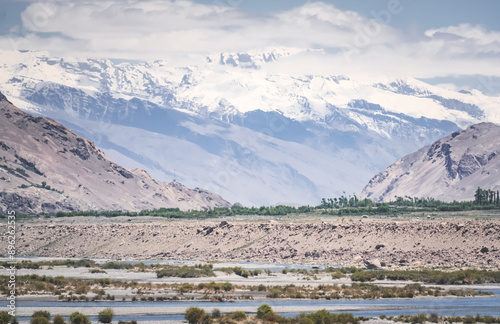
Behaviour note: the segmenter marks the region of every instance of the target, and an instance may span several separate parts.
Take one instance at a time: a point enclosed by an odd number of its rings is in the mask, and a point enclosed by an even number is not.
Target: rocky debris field
[[[417,267],[422,266],[445,267],[471,267],[485,269],[498,269],[500,265],[500,221],[493,220],[401,221],[326,222],[310,223],[243,222],[177,221],[152,220],[144,221],[123,217],[112,219],[90,217],[86,218],[80,217],[78,222],[71,218],[19,223],[17,230],[17,254],[25,256],[46,256],[51,257],[135,259],[172,259],[226,261],[231,260],[277,262],[310,262],[347,265],[365,265],[369,267]]]

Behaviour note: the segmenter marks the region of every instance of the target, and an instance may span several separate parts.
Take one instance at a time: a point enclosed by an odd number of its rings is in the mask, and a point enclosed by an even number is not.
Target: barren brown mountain
[[[402,158],[382,172],[376,175],[363,190],[361,196],[377,201],[390,201],[394,196],[431,197],[445,201],[452,201],[473,200],[475,191],[479,187],[485,189],[500,190],[500,126],[492,123],[478,123],[466,129],[455,132],[439,140],[432,144]]]
[[[163,183],[156,181],[143,170],[138,169],[130,170],[120,166],[112,161],[90,141],[79,136],[56,121],[46,118],[33,116],[22,111],[11,104],[4,95],[0,93],[0,213],[12,210],[18,213],[32,213],[83,210],[143,210],[163,207],[167,208],[178,207],[184,210],[191,209],[203,209],[228,206],[230,204],[219,196],[199,188],[189,189],[177,182]]]

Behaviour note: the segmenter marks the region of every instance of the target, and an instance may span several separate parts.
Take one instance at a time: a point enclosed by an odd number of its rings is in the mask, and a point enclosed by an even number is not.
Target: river
[[[481,314],[481,315],[500,316],[500,289],[494,289],[495,297],[479,298],[453,298],[431,299],[406,299],[335,301],[315,300],[300,301],[294,300],[269,301],[265,302],[283,316],[294,316],[298,315],[297,309],[305,309],[309,311],[334,308],[336,313],[343,312],[350,312],[356,316],[377,317],[383,314],[388,316],[409,315],[415,315],[422,312],[431,313],[436,313],[441,316],[463,316]],[[159,309],[185,309],[189,307],[200,307],[210,312],[215,307],[227,312],[243,310],[250,314],[254,313],[263,302],[250,301],[234,302],[200,302],[195,302],[19,302],[18,307],[29,307],[49,310],[56,307],[73,308],[110,307],[115,309],[124,307],[129,308],[141,308],[141,315],[116,315],[115,320],[128,321],[132,320],[143,321],[174,321],[184,319],[182,312],[172,315],[168,310],[163,314],[158,314]],[[279,309],[288,309],[283,312]],[[96,318],[91,316],[94,321]],[[23,320],[28,318],[19,318]]]

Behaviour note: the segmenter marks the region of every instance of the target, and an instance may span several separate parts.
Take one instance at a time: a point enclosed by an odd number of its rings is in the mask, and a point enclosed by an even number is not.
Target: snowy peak
[[[339,194],[343,191],[359,192],[372,176],[399,158],[461,128],[484,121],[500,122],[500,98],[484,96],[480,92],[462,93],[442,89],[411,78],[365,78],[340,75],[280,74],[273,62],[304,54],[309,50],[284,48],[240,53],[220,53],[197,59],[198,64],[177,66],[166,60],[147,62],[122,62],[106,59],[55,58],[43,52],[0,51],[0,89],[20,109],[57,119],[83,136],[92,139],[114,159],[131,168],[141,167],[165,182],[177,179],[189,186],[204,186],[228,199],[250,205],[274,204],[280,202],[315,204],[323,197]]]
[[[216,64],[224,66],[235,67],[246,69],[260,69],[265,64],[274,62],[279,60],[285,58],[302,53],[314,51],[317,52],[316,50],[295,48],[280,48],[276,49],[270,49],[262,51],[252,51],[241,53],[221,53],[218,55],[210,55],[206,57],[207,64]]]
[[[135,98],[162,106],[191,112],[197,114],[217,116],[224,121],[231,115],[257,110],[278,112],[291,119],[321,121],[335,114],[335,108],[351,110],[355,102],[365,102],[372,107],[381,107],[380,113],[401,114],[415,118],[421,117],[452,122],[462,127],[483,121],[500,122],[500,97],[488,97],[478,93],[467,94],[441,89],[410,78],[401,79],[357,80],[344,76],[302,75],[293,75],[267,73],[259,68],[264,64],[307,51],[302,49],[275,49],[267,51],[240,53],[224,53],[207,57],[207,65],[180,67],[170,65],[165,61],[156,61],[148,63],[135,63],[129,62],[115,63],[106,59],[87,59],[53,58],[42,52],[0,52],[0,58],[4,63],[0,68],[0,78],[1,90],[7,93],[9,97],[22,99],[44,87],[71,87],[95,97],[103,93],[109,94],[112,98],[129,100]],[[365,117],[356,119],[366,124]],[[28,105],[19,103],[24,109]]]
[[[478,123],[464,130],[457,131],[414,153],[408,155],[399,160],[384,171],[375,176],[363,190],[362,196],[379,201],[392,200],[394,196],[433,197],[444,201],[463,200],[472,200],[475,190],[479,187],[496,190],[500,189],[500,126],[492,123]]]

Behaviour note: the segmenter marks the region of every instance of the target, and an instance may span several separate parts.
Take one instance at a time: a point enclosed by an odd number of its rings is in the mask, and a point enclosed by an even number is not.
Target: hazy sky
[[[30,1],[0,0],[0,49],[29,50],[46,50],[57,56],[100,57],[147,60],[165,59],[175,64],[188,64],[207,54],[226,52],[267,51],[277,48],[315,49],[271,65],[270,71],[297,73],[365,74],[370,75],[409,76],[446,83],[464,83],[459,87],[474,87],[479,75],[500,77],[500,1],[492,0],[398,0],[331,1],[275,0],[208,0],[186,1],[151,0],[88,0]]]

